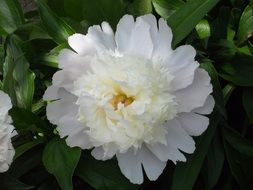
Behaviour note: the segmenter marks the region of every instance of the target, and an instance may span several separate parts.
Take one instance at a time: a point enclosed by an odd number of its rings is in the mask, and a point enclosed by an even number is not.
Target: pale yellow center
[[[118,94],[120,95],[114,95],[110,102],[113,106],[115,110],[116,110],[119,103],[125,104],[123,105],[126,107],[131,104],[134,100],[134,98],[132,97],[127,97],[127,96],[123,94]]]

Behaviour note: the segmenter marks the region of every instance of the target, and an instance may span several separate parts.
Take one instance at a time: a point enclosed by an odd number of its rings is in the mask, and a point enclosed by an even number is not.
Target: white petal
[[[58,93],[59,87],[55,86],[51,85],[53,86],[48,87],[45,92],[43,96],[43,100],[47,101],[51,100],[55,100],[59,98],[58,95]]]
[[[115,35],[115,40],[117,45],[117,49],[121,52],[124,52],[127,48],[129,44],[129,36],[130,36],[132,32],[132,28],[134,28],[134,20],[133,16],[129,15],[124,15],[120,20],[117,26],[117,29]]]
[[[194,75],[196,68],[200,65],[194,60],[196,53],[195,49],[191,46],[189,45],[185,45],[177,48],[173,53],[166,63],[169,70],[174,77],[173,82],[172,80],[171,87],[173,91],[175,91],[186,87],[192,83],[194,78]]]
[[[8,109],[9,111],[12,107],[11,99],[10,98],[7,94],[0,90],[0,113],[2,114],[6,114],[8,113]]]
[[[210,78],[208,74],[205,70],[198,68],[197,70],[196,68],[194,80],[192,84],[185,88],[174,92],[175,97],[176,95],[176,100],[178,103],[178,112],[189,112],[196,108],[203,106],[208,96],[212,91],[212,86],[210,83]]]
[[[193,153],[195,149],[195,143],[194,141],[181,126],[179,122],[175,119],[168,121],[167,126],[167,141],[168,145],[173,146],[171,147],[177,148],[187,153]]]
[[[46,109],[47,115],[48,120],[52,123],[54,124],[58,124],[60,120],[64,118],[73,117],[77,115],[78,109],[77,105],[74,104],[74,102],[61,99],[62,100],[57,100],[48,104]]]
[[[153,43],[157,40],[158,33],[158,29],[157,20],[155,16],[151,14],[147,14],[147,15],[140,16],[139,19],[140,19],[147,23],[150,27],[150,33]]]
[[[206,100],[205,104],[201,107],[195,109],[192,111],[198,113],[202,114],[206,114],[206,115],[211,113],[213,110],[215,103],[213,96],[209,95]]]
[[[64,68],[69,70],[69,69],[73,70],[77,68],[83,72],[86,72],[90,67],[90,58],[86,56],[86,57],[81,56],[78,54],[68,49],[64,49],[60,51],[58,59],[59,64],[59,68]]]
[[[91,55],[95,53],[96,51],[94,42],[88,37],[82,34],[74,34],[68,37],[68,43],[74,51],[75,50],[78,54],[82,55],[86,55],[90,54]]]
[[[170,144],[164,145],[165,144],[155,143],[157,144],[147,145],[147,146],[153,153],[158,158],[162,161],[172,160],[175,164],[178,161],[186,161],[186,159],[184,155],[176,148],[171,146]]]
[[[135,184],[141,184],[143,181],[143,174],[142,169],[141,162],[136,155],[135,156],[132,150],[127,151],[129,152],[123,153],[118,153],[116,154],[119,166],[121,171],[130,181],[131,182]]]
[[[91,152],[92,156],[98,160],[102,160],[104,161],[112,158],[115,154],[108,155],[104,153],[106,152],[104,150],[101,146],[99,147],[94,148]]]
[[[189,135],[194,136],[198,136],[202,134],[207,128],[209,124],[209,120],[207,117],[197,114],[191,112],[189,113],[180,113],[177,118],[181,125],[183,129],[185,129]]]
[[[89,28],[88,30],[87,37],[89,37],[93,42],[97,49],[101,50],[102,49],[100,48],[105,49],[103,48],[113,50],[115,49],[115,44],[114,35],[113,31],[110,26],[107,22],[103,22],[102,25],[102,27],[103,31],[102,31],[100,26],[99,25],[95,25]]]
[[[154,46],[153,57],[156,60],[162,60],[162,61],[169,57],[171,57],[170,56],[172,52],[171,46],[172,38],[173,35],[172,34],[171,28],[168,26],[166,21],[162,18],[160,18],[158,23],[159,27],[159,30],[155,38],[156,39],[153,39]]]
[[[144,146],[139,150],[138,151],[138,156],[141,161],[144,168],[145,172],[147,176],[150,180],[155,180],[161,175],[163,171],[166,166],[166,160],[165,162],[160,160],[148,149]]]
[[[135,55],[147,58],[151,58],[153,49],[153,45],[150,32],[150,25],[144,21],[139,17],[138,17],[134,26],[130,32],[126,35],[125,31],[123,31],[123,34],[121,34],[122,30],[121,26],[122,27],[126,27],[125,24],[132,21],[131,17],[127,17],[125,18],[123,17],[124,20],[118,25],[119,29],[119,31],[117,28],[116,35],[116,42],[118,46],[118,50],[119,52],[128,54]],[[125,42],[127,41],[126,45],[122,45],[123,40]],[[122,39],[122,38],[126,38],[126,41]]]

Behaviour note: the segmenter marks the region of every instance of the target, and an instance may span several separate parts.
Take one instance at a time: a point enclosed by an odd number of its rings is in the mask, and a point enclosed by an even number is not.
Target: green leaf
[[[14,160],[16,159],[29,150],[42,143],[44,141],[40,138],[39,138],[21,145],[20,146],[15,148],[15,153]]]
[[[218,0],[192,0],[188,1],[183,5],[173,14],[167,20],[172,29],[174,37],[173,38],[173,45],[174,47],[190,33],[201,19],[220,1]]]
[[[223,133],[225,149],[227,157],[231,172],[242,189],[253,189],[253,164],[252,166],[253,158],[253,142],[249,141],[245,139],[239,134],[235,131],[230,128],[223,127]]]
[[[253,79],[252,75],[253,71],[252,57],[251,56],[243,55],[236,54],[235,56],[231,58],[228,62],[222,65],[220,72],[220,76],[226,80],[231,82],[237,85],[242,86],[253,86]]]
[[[6,43],[6,56],[4,66],[3,68],[4,72],[3,88],[5,92],[7,92],[10,96],[13,104],[19,107],[24,108],[30,110],[33,101],[34,89],[34,83],[35,75],[29,68],[29,64],[27,60],[24,55],[24,53],[21,48],[22,42],[16,36],[12,35],[8,39]]]
[[[240,17],[239,27],[238,29],[237,36],[239,44],[243,43],[244,42],[253,35],[253,14],[252,7],[248,6],[247,6],[243,12],[241,18]]]
[[[180,0],[169,0],[171,1],[165,0],[152,0],[152,1],[154,8],[158,14],[164,18],[164,19],[168,19],[169,17],[170,16],[178,9],[184,4],[184,1]]]
[[[63,190],[69,190],[73,189],[72,181],[72,177],[75,169],[78,163],[79,159],[81,155],[81,150],[78,148],[72,148],[66,145],[65,140],[59,138],[55,138],[49,142],[46,146],[43,152],[43,161],[44,165],[49,173],[53,174],[56,178],[60,186]]]
[[[50,136],[53,132],[53,128],[46,123],[36,115],[34,114],[30,111],[24,109],[16,108],[18,107],[13,107],[9,112],[11,116],[14,123],[15,127],[18,131],[29,130],[34,130],[37,132],[43,132],[46,136],[48,135]]]
[[[2,35],[6,35],[11,33],[14,31],[25,22],[24,16],[22,10],[22,9],[18,1],[19,0],[1,0],[0,3],[0,34]]]
[[[202,19],[196,26],[195,28],[201,40],[202,39],[207,38],[211,36],[211,32],[209,23],[206,19]]]
[[[208,151],[208,153],[206,157],[206,164],[202,173],[204,178],[206,178],[206,189],[213,189],[214,187],[217,183],[221,175],[224,163],[224,152],[222,144],[220,138],[220,134],[218,133],[216,133],[214,137],[210,147]]]
[[[21,182],[17,179],[16,179],[11,176],[7,174],[0,174],[0,189],[5,190],[26,190],[33,189],[34,187],[27,185]]]
[[[82,3],[82,11],[83,19],[87,21],[89,25],[100,24],[104,21],[106,21],[114,28],[115,28],[120,18],[126,13],[126,9],[125,5],[122,0],[91,0],[93,1],[87,0],[83,0]]]
[[[152,4],[151,0],[134,0],[131,6],[130,5],[131,12],[132,14],[137,16],[142,15],[149,14],[147,13],[152,13]]]
[[[43,55],[44,56],[40,57],[38,61],[42,64],[45,65],[55,68],[58,68],[58,57],[59,53],[62,49],[70,47],[67,45],[69,44],[64,43],[62,44],[61,44],[57,46],[48,53]]]
[[[71,35],[75,33],[75,31],[63,20],[56,15],[47,5],[44,0],[37,0],[38,8],[40,14],[41,20],[45,28],[49,35],[53,38],[55,42],[60,44],[61,43],[66,42],[67,38]]]
[[[8,172],[9,173],[13,176],[17,178],[19,178],[24,175],[31,172],[33,169],[41,165],[42,151],[41,145],[36,147],[32,148],[20,156],[12,163]]]
[[[99,161],[88,155],[83,155],[80,160],[77,168],[75,174],[79,177],[85,181],[91,186],[97,190],[137,190],[138,186],[130,183],[121,173],[117,163],[115,160],[101,161]]]
[[[244,88],[243,90],[243,94],[242,99],[244,108],[249,119],[251,125],[253,122],[253,88],[251,87],[247,87],[249,88]]]

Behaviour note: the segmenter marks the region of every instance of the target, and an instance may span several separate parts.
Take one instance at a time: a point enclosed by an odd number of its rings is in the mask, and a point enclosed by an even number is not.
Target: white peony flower
[[[158,23],[154,15],[147,15],[138,17],[135,22],[132,16],[126,15],[119,21],[115,34],[107,22],[90,27],[86,35],[76,34],[69,37],[68,42],[73,50],[65,49],[60,52],[59,59],[59,67],[62,69],[53,75],[53,85],[47,89],[44,96],[44,100],[55,100],[47,105],[47,117],[53,124],[57,125],[57,129],[62,138],[66,137],[67,144],[72,147],[76,146],[86,149],[94,148],[91,153],[96,159],[103,160],[109,159],[116,155],[121,172],[133,183],[139,184],[143,182],[142,165],[149,180],[156,180],[165,168],[167,160],[171,160],[175,163],[179,161],[187,161],[183,153],[193,153],[195,149],[195,143],[191,136],[198,136],[205,131],[209,123],[208,118],[200,114],[209,114],[213,109],[214,101],[211,95],[212,87],[208,73],[202,69],[198,68],[199,63],[194,60],[196,53],[195,49],[189,45],[180,46],[175,50],[171,49],[172,33],[165,20],[160,19]]]
[[[11,124],[12,121],[10,116],[8,114],[9,109],[11,109],[12,105],[11,101],[8,95],[6,94],[2,91],[0,91],[0,173],[4,172],[8,170],[10,165],[12,162],[15,151],[13,148],[11,141],[11,137],[15,134],[14,132],[14,128]]]

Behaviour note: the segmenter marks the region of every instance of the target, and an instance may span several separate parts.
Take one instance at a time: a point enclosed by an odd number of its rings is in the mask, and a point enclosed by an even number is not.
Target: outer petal
[[[95,53],[96,51],[94,44],[94,42],[88,37],[82,34],[74,34],[68,37],[68,43],[71,47],[74,50],[80,55],[87,55],[91,54],[91,55]]]
[[[212,91],[212,86],[210,82],[210,78],[208,74],[205,70],[198,68],[197,70],[196,68],[194,80],[192,84],[185,88],[174,92],[175,97],[176,95],[176,100],[178,103],[178,112],[189,112],[194,109],[203,106],[208,96]]]
[[[8,113],[8,110],[12,108],[12,104],[10,99],[8,95],[2,91],[0,91],[0,115],[3,114],[4,114],[4,115]]]
[[[93,149],[91,153],[93,157],[97,159],[98,160],[104,160],[102,161],[110,159],[115,155],[115,151],[112,151],[112,152],[109,156],[108,153],[106,154],[102,146],[98,147],[97,147]]]
[[[150,28],[151,28],[149,24],[138,17],[136,22],[134,23],[133,24],[134,21],[132,16],[126,15],[120,20],[116,30],[115,39],[116,40],[117,48],[120,53],[131,54],[144,57],[147,58],[151,58],[153,49],[153,45],[150,32]]]
[[[114,34],[112,29],[108,23],[106,22],[101,23],[102,29],[101,28],[99,25],[95,25],[89,28],[88,30],[87,37],[89,37],[93,42],[97,50],[101,50],[105,49],[109,50],[113,50],[115,49],[115,45]]]
[[[118,164],[122,173],[133,183],[136,184],[141,184],[143,181],[143,174],[142,170],[141,161],[136,155],[135,156],[132,150],[127,151],[129,152],[123,153],[117,153],[116,155],[118,160]]]
[[[187,153],[193,153],[195,149],[195,143],[194,141],[181,126],[179,122],[175,119],[168,121],[167,126],[167,141],[168,145],[181,150]]]
[[[178,161],[186,161],[186,159],[185,157],[177,148],[173,147],[170,145],[169,144],[165,145],[159,143],[155,143],[157,144],[147,145],[148,147],[154,155],[162,161],[172,160],[175,164]]]
[[[138,154],[139,158],[141,161],[144,169],[147,176],[150,180],[155,180],[161,175],[163,171],[166,166],[166,160],[165,162],[160,160],[148,149],[144,146],[139,150]]]
[[[70,100],[60,99],[48,104],[46,109],[47,115],[48,120],[52,123],[57,125],[58,123],[59,125],[60,120],[64,118],[72,118],[76,116],[78,112],[78,106],[74,104],[75,103]]]
[[[83,149],[89,149],[93,146],[91,141],[85,130],[85,126],[84,126],[80,123],[74,118],[70,118],[64,117],[66,118],[62,118],[59,123],[57,129],[62,139],[63,138],[67,136],[66,141],[67,145],[71,147],[79,147]]]
[[[81,56],[78,54],[68,49],[64,49],[60,51],[58,59],[59,64],[59,68],[64,69],[68,69],[74,70],[75,68],[79,68],[79,72],[81,70],[85,73],[86,71],[90,69],[90,58],[86,56]]]
[[[202,114],[210,114],[213,110],[215,103],[213,96],[209,95],[206,100],[205,104],[201,107],[194,109],[193,112],[194,112]]]
[[[194,78],[194,74],[196,69],[199,65],[194,59],[195,59],[196,52],[194,48],[192,46],[188,45],[178,47],[172,54],[171,57],[168,58],[165,63],[168,68],[170,72],[174,77],[174,78],[171,84],[172,91],[175,91],[186,87],[192,83]]]
[[[207,128],[209,124],[209,120],[207,117],[197,114],[191,112],[189,113],[180,113],[178,116],[178,120],[180,123],[183,129],[185,129],[189,135],[194,136],[198,136],[202,134]]]

